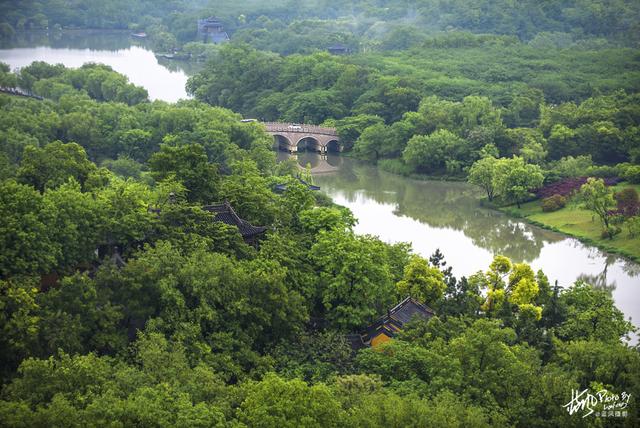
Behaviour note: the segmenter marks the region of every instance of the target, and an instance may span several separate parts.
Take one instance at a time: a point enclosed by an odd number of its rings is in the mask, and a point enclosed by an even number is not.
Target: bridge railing
[[[307,133],[320,134],[333,136],[337,136],[337,132],[335,128],[322,127],[313,125],[298,124],[292,123],[268,122],[263,122],[269,132],[284,132]]]
[[[18,88],[12,87],[8,87],[0,86],[0,92],[2,93],[6,93],[12,95],[27,97],[32,98],[39,100],[43,100],[44,98],[40,96],[24,90]]]

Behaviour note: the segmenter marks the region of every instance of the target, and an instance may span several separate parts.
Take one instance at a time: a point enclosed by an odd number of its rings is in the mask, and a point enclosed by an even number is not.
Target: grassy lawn
[[[561,232],[580,238],[585,241],[590,242],[608,251],[620,253],[640,261],[640,237],[630,238],[626,227],[622,225],[622,232],[612,239],[601,238],[602,227],[599,219],[590,212],[581,208],[574,202],[569,202],[566,207],[554,212],[542,212],[540,200],[536,200],[522,205],[520,209],[514,206],[510,206],[502,209],[506,212],[524,217],[530,221]],[[616,192],[627,187],[634,187],[640,194],[640,185],[623,183],[612,187]]]

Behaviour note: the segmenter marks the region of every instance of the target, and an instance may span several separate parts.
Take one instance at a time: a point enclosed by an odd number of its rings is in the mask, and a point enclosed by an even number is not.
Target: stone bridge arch
[[[296,145],[298,147],[298,151],[301,151],[301,147],[304,150],[316,152],[320,153],[322,150],[320,141],[314,136],[310,135],[306,135],[298,138]]]
[[[287,151],[291,151],[291,146],[292,148],[293,144],[289,138],[287,136],[279,134],[271,134],[274,138],[273,148],[277,150]]]
[[[340,143],[338,139],[335,139],[328,141],[326,145],[326,152],[334,153],[338,153],[342,151],[343,147]]]
[[[268,133],[272,135],[277,142],[278,149],[287,151],[290,153],[296,153],[300,150],[310,150],[318,153],[325,154],[330,151],[335,152],[341,152],[342,148],[335,128],[320,127],[312,125],[305,125],[282,123],[269,122],[264,124]]]

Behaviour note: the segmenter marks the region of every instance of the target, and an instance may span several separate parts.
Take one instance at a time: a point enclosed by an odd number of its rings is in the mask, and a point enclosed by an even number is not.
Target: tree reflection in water
[[[593,287],[611,292],[615,290],[617,286],[616,280],[611,280],[610,283],[607,279],[607,275],[609,267],[613,265],[619,261],[619,257],[613,255],[607,254],[604,260],[604,268],[600,273],[591,275],[587,274],[582,274],[578,276],[578,279],[583,281],[593,286]]]
[[[24,32],[18,33],[15,38],[8,40],[3,40],[0,44],[0,48],[4,49],[17,48],[27,48],[35,46],[49,46],[53,48],[101,50],[108,51],[114,51],[127,49],[132,46],[132,40],[130,36],[130,31],[110,31],[74,30],[76,31],[54,32],[56,31],[46,32],[42,31]]]
[[[383,172],[376,168],[344,159],[339,171],[334,174],[320,176],[317,181],[322,187],[338,189],[348,201],[353,202],[362,197],[370,198],[379,203],[395,205],[394,215],[407,216],[431,227],[449,229],[463,232],[475,245],[494,254],[502,254],[514,260],[530,262],[538,257],[543,246],[547,243],[563,240],[561,236],[531,226],[523,222],[513,220],[498,212],[482,208],[478,202],[479,193],[476,188],[465,183],[437,181],[418,181]]]

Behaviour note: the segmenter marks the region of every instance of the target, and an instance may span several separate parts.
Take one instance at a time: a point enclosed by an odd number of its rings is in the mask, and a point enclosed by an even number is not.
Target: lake
[[[618,306],[636,325],[640,325],[640,265],[606,253],[568,237],[536,227],[480,206],[481,191],[465,183],[414,180],[386,173],[372,166],[356,162],[346,157],[330,156],[323,158],[316,154],[305,153],[297,156],[301,166],[310,163],[314,171],[324,171],[315,177],[316,184],[339,204],[350,208],[358,220],[355,232],[377,235],[386,242],[410,242],[418,254],[428,258],[439,247],[456,276],[466,276],[488,268],[494,254],[502,254],[517,262],[526,262],[546,273],[552,283],[557,280],[561,286],[567,286],[580,279],[610,291]],[[21,67],[37,60],[77,67],[86,62],[98,62],[110,65],[117,71],[129,77],[130,81],[147,89],[151,98],[171,102],[187,97],[185,86],[188,74],[195,72],[190,64],[166,61],[159,62],[149,49],[131,40],[127,34],[91,34],[76,33],[56,38],[37,35],[9,46],[0,46],[0,61],[8,63],[12,68]],[[281,159],[288,157],[287,153],[278,153]]]
[[[56,38],[51,38],[38,35],[0,46],[0,61],[9,64],[12,69],[23,67],[35,61],[44,61],[50,63],[60,63],[69,67],[78,67],[88,62],[95,62],[109,65],[116,71],[127,76],[132,83],[147,89],[150,99],[174,102],[188,97],[185,87],[188,77],[187,71],[194,72],[192,65],[188,63],[181,64],[176,61],[158,60],[152,51],[138,42],[134,45],[128,33],[103,33],[73,32],[64,34]]]

